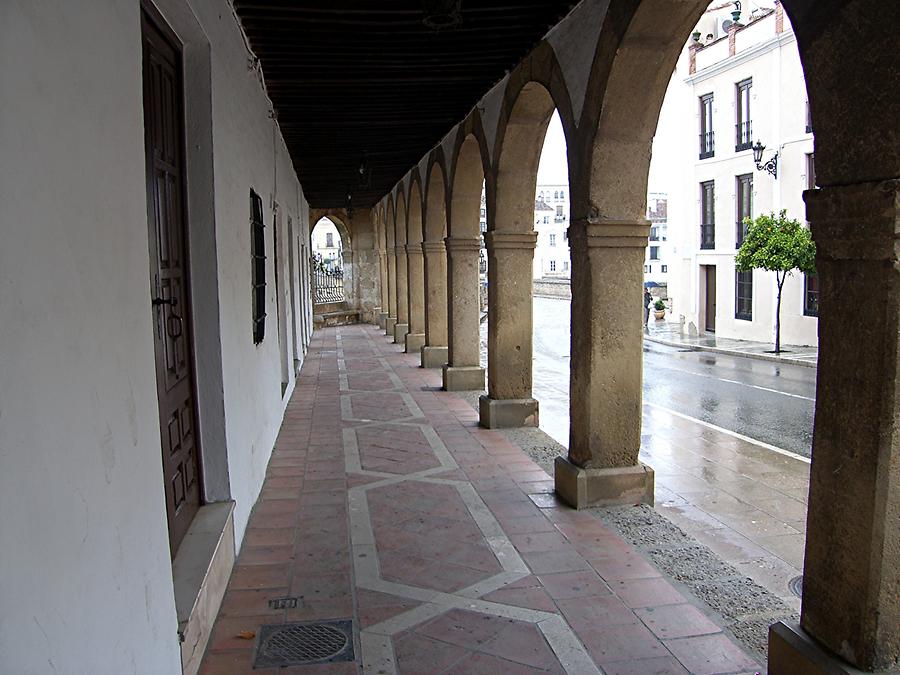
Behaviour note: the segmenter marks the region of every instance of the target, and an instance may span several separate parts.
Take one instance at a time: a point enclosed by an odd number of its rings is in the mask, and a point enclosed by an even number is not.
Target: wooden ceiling
[[[261,66],[280,126],[311,207],[346,207],[348,191],[354,208],[372,206],[453,127],[498,80],[534,47],[545,34],[578,3],[567,0],[461,0],[460,25],[436,31],[426,25],[426,6],[447,5],[446,0],[234,0],[235,8]],[[361,179],[359,169],[363,156],[369,173]]]

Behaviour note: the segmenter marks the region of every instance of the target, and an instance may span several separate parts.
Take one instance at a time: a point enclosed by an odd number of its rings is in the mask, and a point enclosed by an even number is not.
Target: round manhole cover
[[[803,579],[802,575],[792,578],[788,583],[788,587],[791,592],[798,597],[802,597],[802,583]]]
[[[273,632],[260,648],[260,656],[286,663],[294,663],[330,659],[339,653],[347,646],[348,638],[345,633],[332,626],[325,624],[292,625]]]

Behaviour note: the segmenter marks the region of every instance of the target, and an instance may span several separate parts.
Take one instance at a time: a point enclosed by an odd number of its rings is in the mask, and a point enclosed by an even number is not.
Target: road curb
[[[745,352],[737,350],[706,346],[689,344],[681,342],[661,339],[645,335],[644,340],[650,342],[692,351],[702,351],[750,358],[767,361],[813,368],[817,368],[817,362],[812,362],[804,360],[752,352]]]

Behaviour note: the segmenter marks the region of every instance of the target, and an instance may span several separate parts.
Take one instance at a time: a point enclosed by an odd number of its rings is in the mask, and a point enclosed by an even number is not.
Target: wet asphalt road
[[[644,402],[669,410],[808,457],[810,453],[814,406],[816,369],[715,353],[685,351],[649,342],[644,342]],[[568,445],[568,400],[570,303],[565,300],[534,298],[534,395],[540,403],[540,427],[564,445]]]

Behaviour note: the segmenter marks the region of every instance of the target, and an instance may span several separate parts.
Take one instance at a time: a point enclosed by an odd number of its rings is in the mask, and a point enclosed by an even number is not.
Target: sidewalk
[[[809,367],[817,367],[817,347],[785,345],[781,354],[770,353],[774,350],[774,344],[718,337],[714,335],[689,336],[681,332],[679,324],[666,321],[656,321],[651,317],[649,324],[645,330],[644,339],[651,342],[694,351],[706,351]]]

